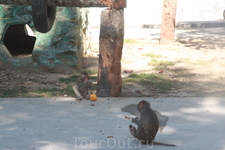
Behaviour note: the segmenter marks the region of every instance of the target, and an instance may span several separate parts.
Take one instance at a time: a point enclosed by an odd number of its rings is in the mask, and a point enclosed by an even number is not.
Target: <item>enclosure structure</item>
[[[87,18],[88,8],[62,7],[57,7],[57,17],[52,28],[49,32],[44,34],[39,32],[35,29],[33,24],[31,10],[32,12],[31,6],[27,5],[0,5],[0,65],[0,69],[21,69],[33,71],[46,70],[57,72],[67,71],[73,69],[77,68],[81,68],[83,61],[83,51],[90,47],[90,31],[88,27],[88,22]]]
[[[0,4],[28,5],[32,5],[32,8],[40,6],[45,13],[41,16],[40,20],[44,19],[48,19],[49,16],[48,11],[48,7],[53,8],[54,6],[77,7],[109,7],[104,10],[101,17],[100,42],[99,60],[98,79],[97,92],[98,96],[120,96],[122,84],[121,73],[121,60],[123,44],[124,34],[124,7],[126,7],[126,0],[89,0],[85,1],[81,0],[73,1],[75,0],[43,0],[35,0],[35,4],[39,6],[33,6],[32,1],[30,0],[0,0]],[[78,35],[75,28],[74,28],[69,25],[73,24],[79,20],[76,15],[76,8],[61,8],[62,16],[56,15],[58,20],[51,30],[44,30],[43,33],[47,32],[48,35],[40,33],[36,34],[36,41],[32,55],[32,59],[35,63],[32,67],[38,66],[40,64],[48,67],[46,69],[52,69],[56,67],[63,68],[60,63],[64,62],[57,58],[62,56],[66,63],[68,61],[67,65],[74,65],[74,63],[78,64],[80,57],[76,59],[70,59],[69,54],[77,52],[77,56],[83,56],[79,51],[74,48],[74,44],[70,44],[78,42],[73,40],[69,37]],[[11,55],[2,41],[0,55],[4,55],[3,63],[6,62]],[[32,29],[33,27],[31,20],[31,16],[28,15],[28,20],[22,22],[22,24],[28,24]],[[3,25],[3,32],[7,29],[10,23],[6,22]],[[38,31],[42,30],[39,25],[37,25],[38,22],[33,21],[36,29],[39,28]],[[61,20],[64,14],[73,15],[64,20]],[[18,6],[24,9],[25,7],[29,11],[30,6]],[[83,42],[81,42],[75,46],[83,46]],[[17,16],[11,15],[10,19],[14,18],[18,18]],[[62,44],[61,42],[64,38],[66,42]],[[42,50],[47,48],[48,48],[47,52]],[[80,39],[87,40],[83,37],[80,37]],[[42,11],[39,9],[37,15]],[[21,65],[16,61],[17,66]],[[68,23],[64,24],[64,21],[68,21]],[[23,16],[23,13],[20,13],[20,16]],[[34,19],[39,16],[33,16]],[[33,8],[32,13],[35,14]],[[16,7],[18,7],[10,5],[8,6]],[[7,25],[5,28],[5,24]],[[83,30],[84,32],[87,30]]]

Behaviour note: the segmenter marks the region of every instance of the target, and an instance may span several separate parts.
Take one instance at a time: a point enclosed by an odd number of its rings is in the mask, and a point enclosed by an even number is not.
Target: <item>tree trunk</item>
[[[48,6],[55,6],[72,7],[106,7],[121,8],[126,7],[126,0],[46,0]],[[0,0],[0,4],[20,5],[31,5],[31,1],[33,0]]]
[[[121,92],[122,85],[121,70],[121,60],[123,44],[124,36],[124,12],[123,8],[118,10],[114,9],[106,9],[102,11],[101,16],[100,37],[100,43],[99,50],[100,54],[99,57],[98,78],[97,91],[97,95],[101,97],[116,97],[120,96]]]
[[[176,10],[176,8],[177,0],[164,0],[163,2],[162,15],[161,30],[160,39],[160,43],[163,44],[170,44],[174,42],[175,30]]]

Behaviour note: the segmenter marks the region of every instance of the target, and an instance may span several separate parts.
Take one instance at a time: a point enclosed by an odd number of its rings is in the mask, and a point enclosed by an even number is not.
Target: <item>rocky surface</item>
[[[6,31],[10,25],[17,24],[27,24],[31,28],[34,33],[36,40],[32,55],[28,56],[24,56],[12,57],[5,45],[3,44],[0,45],[0,65],[1,69],[21,69],[33,71],[42,70],[46,70],[54,72],[60,72],[71,69],[77,68],[81,68],[83,60],[83,52],[89,48],[90,42],[90,32],[87,17],[88,9],[84,8],[64,7],[58,7],[57,10],[56,19],[52,29],[47,33],[43,34],[36,31],[33,25],[31,12],[31,8],[32,7],[28,6],[1,5],[0,8],[1,19],[0,20],[0,35],[3,37],[1,42],[3,43],[4,36]]]

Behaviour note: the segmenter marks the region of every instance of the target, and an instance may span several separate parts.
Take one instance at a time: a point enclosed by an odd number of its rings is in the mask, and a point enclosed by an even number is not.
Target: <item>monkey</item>
[[[130,104],[126,106],[122,108],[121,107],[121,111],[126,112],[128,112],[137,117],[140,118],[140,113],[137,108],[138,105],[136,104]],[[162,132],[166,125],[168,120],[170,119],[166,116],[164,115],[163,115],[159,112],[155,110],[152,110],[155,112],[159,122],[159,131]]]
[[[79,101],[83,99],[89,99],[91,94],[91,88],[93,84],[91,80],[90,82],[90,79],[89,74],[85,71],[81,73],[77,80],[75,86],[74,84],[73,89],[77,97],[76,100]]]
[[[167,144],[156,142],[154,140],[159,128],[159,123],[158,118],[155,112],[151,109],[150,104],[149,102],[143,100],[138,103],[137,108],[140,113],[140,118],[137,117],[132,119],[132,122],[137,124],[137,130],[134,126],[130,125],[129,126],[129,130],[132,136],[136,138],[141,141],[142,144],[148,144],[155,145],[168,146],[175,147],[176,145],[171,144]]]

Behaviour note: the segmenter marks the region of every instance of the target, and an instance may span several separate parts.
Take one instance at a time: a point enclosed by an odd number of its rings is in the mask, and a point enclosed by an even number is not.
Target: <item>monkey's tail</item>
[[[153,144],[154,145],[167,146],[172,147],[176,147],[176,145],[163,143],[157,142],[154,141]]]

